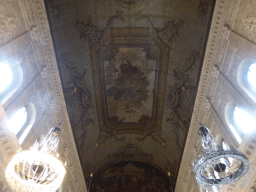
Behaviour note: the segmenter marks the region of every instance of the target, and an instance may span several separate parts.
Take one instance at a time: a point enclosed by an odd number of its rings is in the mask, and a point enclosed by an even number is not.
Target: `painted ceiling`
[[[214,0],[76,0],[45,0],[48,16],[68,112],[77,148],[85,177],[88,185],[90,178],[90,173],[96,173],[107,165],[126,161],[146,163],[159,168],[175,184],[192,113],[206,42],[214,4]]]

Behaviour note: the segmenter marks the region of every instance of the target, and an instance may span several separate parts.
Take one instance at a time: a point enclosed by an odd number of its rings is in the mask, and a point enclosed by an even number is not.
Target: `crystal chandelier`
[[[212,187],[219,188],[220,186],[232,183],[238,180],[245,175],[249,168],[249,163],[246,157],[241,153],[233,148],[231,149],[223,149],[223,146],[219,146],[216,142],[213,136],[208,128],[203,126],[199,128],[198,133],[201,138],[201,144],[203,155],[199,155],[195,160],[193,164],[193,170],[195,174],[198,184],[205,189],[208,189]]]
[[[57,159],[59,155],[57,152],[61,131],[58,124],[57,126],[52,128],[42,142],[36,141],[33,146],[29,150],[21,152],[15,155],[8,165],[5,172],[6,179],[9,185],[14,192],[55,192],[61,185],[65,175],[66,171],[62,162]]]

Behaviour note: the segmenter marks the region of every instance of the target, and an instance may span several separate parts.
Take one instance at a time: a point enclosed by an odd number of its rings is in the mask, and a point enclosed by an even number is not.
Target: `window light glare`
[[[11,83],[13,79],[13,75],[10,67],[7,65],[3,63],[0,63],[0,93],[2,93]]]
[[[9,120],[9,128],[13,133],[17,135],[17,134],[24,125],[27,119],[27,111],[25,107],[24,107],[20,109],[16,112],[14,114]]]
[[[250,66],[247,73],[247,78],[248,82],[252,87],[256,89],[256,63],[251,65]]]
[[[23,189],[18,191],[31,191],[52,192],[59,188],[62,183],[63,180],[66,173],[65,167],[63,165],[59,160],[52,155],[47,153],[34,150],[35,151],[24,151],[17,154],[16,154],[8,165],[5,172],[6,177],[8,182],[13,184],[11,189]],[[19,169],[14,169],[15,167],[19,167],[23,163],[29,162],[29,160],[33,160],[31,164],[35,164],[35,162],[39,162],[49,170],[50,168],[50,172],[47,172],[47,176],[49,176],[51,172],[55,173],[54,178],[49,178],[45,180],[50,181],[52,181],[45,184],[43,184],[39,182],[34,182],[39,180],[35,180],[37,179],[22,178],[19,173]],[[40,175],[41,179],[45,175]],[[46,169],[45,168],[44,173],[46,173]],[[28,168],[30,165],[27,163]],[[26,172],[24,173],[22,174],[26,174]],[[18,170],[18,175],[17,173]]]
[[[230,127],[229,125],[229,128],[236,139],[239,144],[242,142],[242,138],[238,132],[236,130],[232,124]]]
[[[226,150],[230,150],[229,146],[223,141],[222,144],[223,149]],[[232,164],[234,159],[230,157],[228,157],[229,163]],[[224,158],[224,160],[224,165],[226,162]]]
[[[236,106],[234,110],[234,119],[239,128],[244,132],[242,133],[248,133],[255,129],[256,127],[256,120],[255,118],[251,116],[247,113]]]
[[[32,127],[32,124],[30,124],[30,126],[29,124],[27,128],[26,126],[26,128],[22,134],[21,135],[19,139],[19,143],[22,144],[28,134]]]
[[[218,192],[218,188],[216,186],[212,186],[213,192]]]
[[[229,150],[230,149],[228,145],[223,141],[222,144],[224,150]]]

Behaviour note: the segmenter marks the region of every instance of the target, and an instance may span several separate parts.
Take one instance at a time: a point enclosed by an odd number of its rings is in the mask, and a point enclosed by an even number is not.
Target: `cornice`
[[[231,33],[230,29],[234,28],[235,23],[242,0],[217,0],[207,45],[204,62],[194,109],[196,115],[204,120],[203,122],[214,118],[210,116],[207,96],[213,100],[223,98],[217,95],[215,96],[218,84],[223,83],[218,78],[219,73],[215,65],[216,65],[221,69],[224,64],[225,57],[229,46],[229,36]],[[186,191],[187,187],[191,185],[191,176],[194,177],[192,166],[193,159],[198,153],[199,149],[197,131],[199,126],[195,115],[193,114],[185,148],[177,181],[176,188],[176,192],[181,192]],[[244,138],[239,148],[247,157],[252,166],[252,170],[254,173],[255,155],[255,150],[256,136],[254,132]],[[223,188],[223,190],[232,191],[237,191],[238,189],[242,191],[253,191],[256,189],[255,184],[255,174],[249,173],[238,182]],[[231,59],[237,53],[233,53],[235,49],[231,47]],[[224,65],[231,65],[233,61],[232,60]],[[243,185],[238,185],[242,183],[244,184],[248,183],[247,186]],[[192,184],[196,185],[198,184],[194,183]]]
[[[44,80],[45,90],[51,99],[50,107],[52,115],[53,122],[57,123],[60,119],[62,114],[64,114],[61,125],[62,131],[61,146],[60,144],[59,151],[61,156],[67,163],[67,167],[68,171],[65,181],[69,183],[64,183],[64,186],[68,186],[73,191],[81,192],[82,191],[86,191],[86,185],[83,174],[79,158],[73,136],[64,98],[63,92],[60,79],[55,55],[49,25],[45,8],[44,1],[42,0],[19,0],[26,26],[28,28],[35,26],[30,33],[32,41],[31,42],[37,62],[38,67],[40,70],[43,66],[47,66],[41,74]]]
[[[216,3],[214,12],[210,31],[204,59],[203,66],[199,83],[197,95],[194,107],[195,115],[202,117],[203,115],[206,102],[206,95],[209,82],[211,75],[212,66],[214,65],[214,55],[216,51],[217,45],[217,39],[222,28],[222,23],[224,16],[224,7],[228,4],[229,0],[217,0]],[[192,173],[192,164],[194,155],[190,154],[198,147],[195,146],[197,137],[197,131],[199,126],[196,118],[194,114],[192,116],[191,122],[183,155],[177,180],[175,192],[186,192],[186,187],[188,183],[186,180]]]

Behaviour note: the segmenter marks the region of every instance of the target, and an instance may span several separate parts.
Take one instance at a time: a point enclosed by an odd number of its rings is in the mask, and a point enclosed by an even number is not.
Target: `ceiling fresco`
[[[143,192],[154,191],[158,191],[167,192],[172,190],[173,188],[168,177],[156,168],[154,166],[144,163],[133,161],[127,161],[123,162],[120,162],[116,164],[113,164],[103,170],[100,170],[97,175],[92,181],[90,190],[93,192],[102,191],[111,192],[126,191]]]
[[[129,133],[148,134],[154,131],[161,131],[161,126],[163,110],[169,58],[169,46],[165,44],[159,39],[155,30],[151,27],[143,26],[143,21],[148,25],[149,18],[136,18],[120,16],[110,18],[99,42],[90,48],[91,52],[91,59],[93,72],[95,96],[99,121],[100,131],[106,131],[111,134],[115,133],[120,134]],[[127,27],[115,27],[115,20],[122,21],[123,26],[127,25]]]
[[[178,171],[190,121],[203,59],[204,50],[209,28],[214,0],[172,0],[168,1],[162,0],[69,0],[63,1],[45,0],[56,55],[65,98],[70,120],[77,148],[87,184],[90,183],[90,175],[97,172],[107,165],[115,164],[121,162],[138,162],[149,164],[167,175],[174,186]],[[126,183],[128,190],[131,176],[124,176],[123,180],[116,177],[112,187],[121,182]],[[140,170],[136,163],[124,165],[121,169],[129,175],[127,166]],[[146,178],[135,178],[142,182],[146,181]],[[105,183],[107,176],[101,184]],[[163,182],[164,191],[166,186]],[[95,178],[100,176],[96,174]]]

